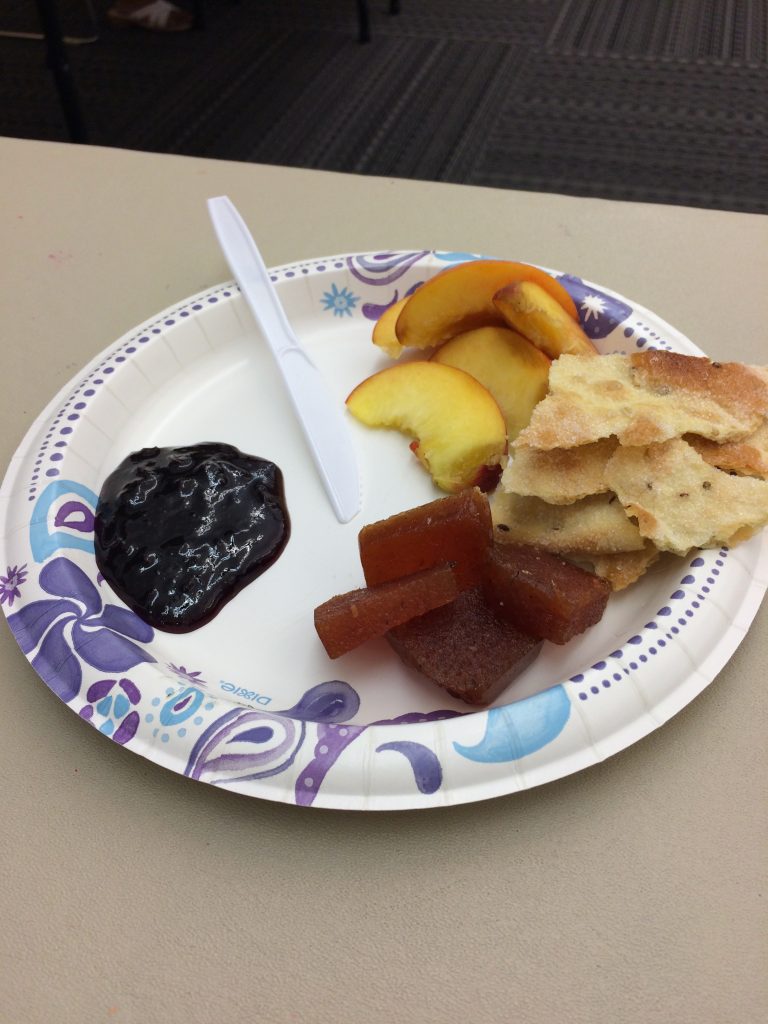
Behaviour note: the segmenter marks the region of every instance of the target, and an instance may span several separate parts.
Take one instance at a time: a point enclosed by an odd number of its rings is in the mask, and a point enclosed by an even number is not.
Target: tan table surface
[[[766,1020],[766,666],[768,616],[764,607],[730,664],[694,703],[647,739],[597,767],[533,791],[443,811],[358,814],[300,809],[248,799],[178,777],[108,742],[69,710],[39,681],[3,624],[0,635],[2,829],[0,835],[0,1020],[4,1024],[270,1022],[568,1022],[572,1024],[744,1024]],[[268,265],[339,252],[426,247],[506,255],[574,272],[631,296],[674,324],[713,356],[766,363],[768,219],[754,216],[374,178],[0,139],[2,386],[0,445],[3,468],[41,408],[89,359],[127,330],[169,304],[230,277],[212,234],[203,200],[212,194],[229,193],[254,228]]]

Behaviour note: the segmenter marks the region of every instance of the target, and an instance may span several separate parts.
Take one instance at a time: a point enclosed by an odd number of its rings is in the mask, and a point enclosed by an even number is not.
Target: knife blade
[[[359,512],[361,505],[361,491],[355,451],[341,405],[332,396],[319,370],[298,341],[277,295],[257,246],[240,214],[226,195],[207,199],[208,209],[219,244],[244,297],[274,356],[319,474],[338,520],[345,524]]]

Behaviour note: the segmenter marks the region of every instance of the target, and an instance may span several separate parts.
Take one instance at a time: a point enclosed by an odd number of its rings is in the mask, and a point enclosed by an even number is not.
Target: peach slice
[[[387,309],[379,318],[373,328],[372,341],[392,358],[397,360],[404,350],[397,337],[395,326],[398,318],[410,296],[404,296]]]
[[[565,313],[562,307],[554,300],[549,292],[532,281],[520,281],[503,287],[493,297],[493,303],[510,327],[518,331],[551,358],[555,359],[564,353],[580,355],[595,355],[598,351],[578,323]]]
[[[551,361],[544,353],[519,334],[507,328],[499,327],[485,327],[457,335],[438,349],[431,357],[431,361],[459,368],[475,377],[495,398],[505,418],[508,438],[511,442],[529,422],[533,409],[546,394]]]
[[[366,426],[393,428],[416,438],[411,447],[439,488],[450,493],[475,485],[485,488],[496,485],[500,471],[500,461],[506,449],[506,430],[504,418],[494,398],[475,378],[459,369],[429,361],[416,361],[387,368],[369,377],[354,389],[346,401],[349,411]]]
[[[574,302],[562,286],[546,272],[522,263],[494,260],[479,260],[465,263],[446,269],[420,286],[409,298],[397,320],[396,327],[397,338],[403,347],[427,348],[439,345],[460,333],[483,326],[505,324],[500,311],[494,306],[493,297],[501,288],[517,281],[533,281],[548,292],[555,301],[561,305],[566,314],[576,320],[577,314]]]

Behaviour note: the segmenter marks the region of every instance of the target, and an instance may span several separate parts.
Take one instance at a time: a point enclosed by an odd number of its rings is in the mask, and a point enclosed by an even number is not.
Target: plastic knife
[[[343,523],[352,519],[361,508],[360,484],[356,456],[341,404],[333,398],[320,372],[300,344],[293,331],[271,281],[260,253],[244,221],[227,196],[208,198],[208,208],[218,241],[242,293],[274,355],[317,468],[338,520]]]

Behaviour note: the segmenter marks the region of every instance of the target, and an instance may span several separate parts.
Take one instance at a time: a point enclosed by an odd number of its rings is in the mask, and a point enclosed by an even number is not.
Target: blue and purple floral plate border
[[[485,799],[542,784],[594,764],[637,741],[674,715],[711,682],[744,637],[768,584],[768,544],[761,534],[735,550],[702,551],[684,563],[672,590],[626,640],[602,659],[533,696],[477,713],[414,712],[367,724],[352,724],[360,703],[355,687],[339,679],[311,684],[296,704],[275,713],[260,707],[259,695],[231,685],[231,701],[214,692],[198,671],[154,657],[153,630],[106,592],[92,556],[96,493],[71,470],[69,451],[84,413],[131,360],[139,360],[166,331],[240,298],[231,282],[185,300],[139,326],[101,353],[54,398],[33,424],[13,458],[0,490],[0,601],[15,638],[37,674],[64,703],[107,738],[175,772],[251,796],[308,806],[372,810],[426,808]],[[374,322],[385,309],[443,267],[480,257],[470,253],[418,251],[336,255],[271,269],[278,290],[309,278],[317,315]],[[656,347],[701,354],[691,342],[659,317],[616,293],[571,275],[550,270],[574,297],[585,332],[604,350]]]

